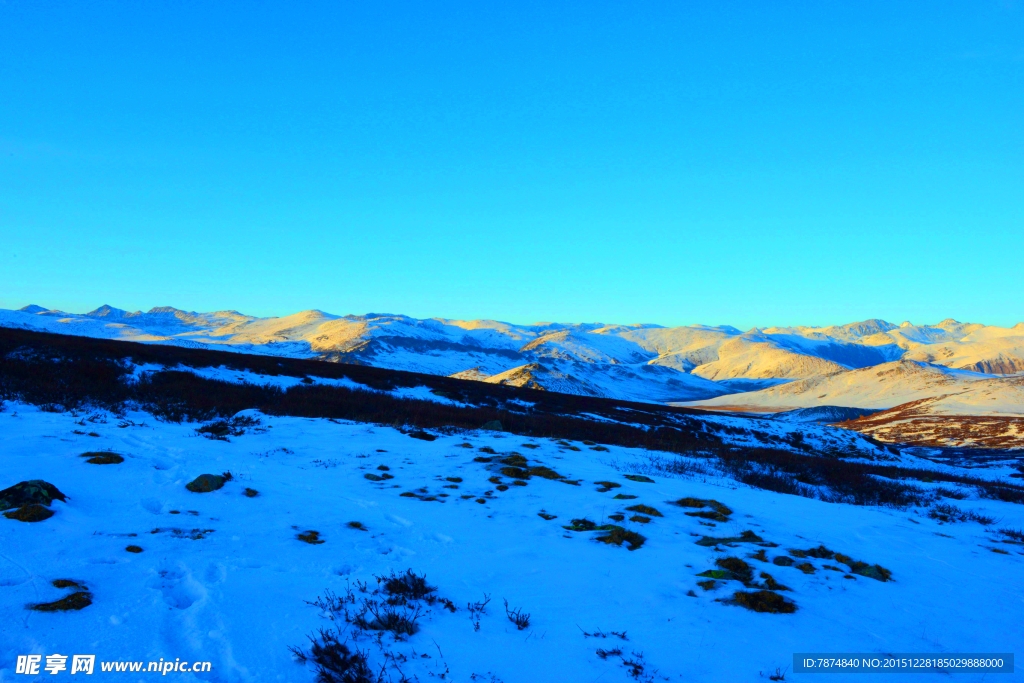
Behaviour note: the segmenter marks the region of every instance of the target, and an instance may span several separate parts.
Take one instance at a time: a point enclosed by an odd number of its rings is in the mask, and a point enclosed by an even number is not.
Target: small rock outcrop
[[[211,474],[202,474],[186,485],[187,490],[197,493],[202,493],[211,492],[222,488],[226,480],[224,476]]]
[[[27,480],[0,491],[0,511],[32,505],[39,505],[49,507],[53,500],[59,500],[66,503],[66,496],[53,485],[42,480]]]

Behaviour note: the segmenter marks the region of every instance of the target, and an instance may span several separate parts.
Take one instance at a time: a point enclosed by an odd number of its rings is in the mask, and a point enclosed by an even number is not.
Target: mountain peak
[[[21,313],[22,312],[34,314],[48,311],[49,309],[43,307],[35,304],[31,304],[18,309]]]
[[[86,315],[92,317],[102,317],[119,318],[124,317],[127,311],[105,304],[98,308],[85,314]]]

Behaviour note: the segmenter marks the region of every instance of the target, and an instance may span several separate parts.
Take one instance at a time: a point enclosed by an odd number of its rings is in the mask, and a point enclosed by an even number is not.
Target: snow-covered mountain
[[[680,326],[540,323],[522,326],[490,320],[419,319],[394,314],[336,315],[313,309],[282,317],[255,318],[232,310],[200,314],[168,307],[132,312],[106,305],[81,315],[30,305],[16,311],[0,310],[0,326],[104,338],[353,363],[564,392],[652,402],[709,400],[706,405],[737,405],[782,409],[828,405],[882,409],[947,392],[950,381],[957,385],[1024,371],[1024,323],[1008,328],[946,320],[936,325],[894,324],[878,319],[830,327],[768,327],[742,331],[730,326]],[[988,410],[992,401],[977,399],[959,405],[973,411]],[[1016,395],[1011,391],[998,404],[1013,407]]]

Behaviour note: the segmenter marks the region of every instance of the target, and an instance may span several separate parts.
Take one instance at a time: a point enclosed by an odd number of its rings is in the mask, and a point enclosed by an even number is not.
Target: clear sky
[[[792,2],[244,2],[66,2],[0,1],[0,309],[34,303],[81,313],[104,303],[134,310],[165,304],[198,311],[231,308],[255,315],[283,315],[315,307],[335,313],[395,312],[421,317],[492,318],[521,323],[543,320],[752,326],[841,323],[873,317],[924,324],[946,317],[1009,326],[1024,319],[1024,7],[1021,0]]]

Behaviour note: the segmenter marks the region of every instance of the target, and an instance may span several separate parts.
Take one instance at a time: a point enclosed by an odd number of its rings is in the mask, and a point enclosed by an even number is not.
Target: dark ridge
[[[709,414],[705,411],[551,392],[358,365],[54,334],[0,327],[0,400],[18,395],[21,400],[55,411],[74,410],[93,405],[119,412],[128,400],[164,419],[176,421],[227,418],[241,410],[255,408],[269,414],[345,419],[391,424],[396,422],[422,428],[450,427],[474,429],[496,419],[509,431],[526,435],[595,440],[664,450],[720,447],[721,439],[705,431],[703,423],[690,416]],[[371,392],[306,383],[286,391],[273,387],[205,379],[185,370],[169,370],[153,373],[136,384],[125,381],[127,362],[189,368],[220,367],[270,376],[347,378],[368,388]],[[465,407],[431,401],[400,398],[384,393],[398,388],[427,386],[434,394],[469,405]],[[528,413],[508,411],[502,406],[511,399],[535,404]],[[595,421],[590,414],[630,424]]]

